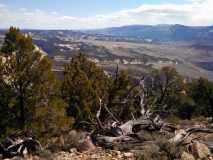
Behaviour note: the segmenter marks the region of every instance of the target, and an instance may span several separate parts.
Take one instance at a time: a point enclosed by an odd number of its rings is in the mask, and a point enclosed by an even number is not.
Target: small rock
[[[70,151],[70,153],[76,153],[77,151],[77,149],[75,148],[71,148]]]
[[[125,158],[130,158],[134,157],[134,154],[130,152],[127,152],[123,154]]]
[[[98,160],[100,157],[99,156],[94,154],[94,155],[91,156],[91,159],[97,159]]]
[[[115,151],[116,155],[120,155],[122,153],[119,151]]]
[[[195,160],[195,159],[192,154],[186,153],[188,152],[183,152],[181,156],[181,160]]]

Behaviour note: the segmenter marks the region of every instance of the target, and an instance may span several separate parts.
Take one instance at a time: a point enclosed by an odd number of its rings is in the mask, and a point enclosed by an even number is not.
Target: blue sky
[[[47,29],[80,29],[99,28],[117,26],[137,24],[149,24],[153,25],[158,24],[174,24],[197,25],[213,25],[213,6],[213,0],[0,0],[0,28],[6,28],[12,25],[22,28]]]
[[[6,5],[11,7],[11,9],[25,8],[30,9],[36,9],[45,10],[51,12],[56,11],[54,12],[58,12],[61,14],[72,16],[94,16],[98,14],[109,14],[117,11],[131,8],[135,8],[143,4],[156,4],[169,3],[182,4],[188,2],[185,0],[0,0],[0,3],[2,3]]]

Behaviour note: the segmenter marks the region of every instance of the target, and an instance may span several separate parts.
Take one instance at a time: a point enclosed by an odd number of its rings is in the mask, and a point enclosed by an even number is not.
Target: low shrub
[[[180,153],[182,153],[183,148],[175,146],[175,145],[168,142],[168,139],[161,137],[160,138],[158,137],[153,143],[148,145],[144,146],[144,148],[141,153],[138,157],[139,160],[173,160],[179,157],[180,157]]]

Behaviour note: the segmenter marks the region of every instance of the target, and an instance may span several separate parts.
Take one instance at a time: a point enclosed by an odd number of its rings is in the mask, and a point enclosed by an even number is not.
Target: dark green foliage
[[[36,104],[43,97],[44,89],[43,91],[44,86],[43,85],[47,82],[52,79],[54,75],[51,71],[51,64],[47,58],[48,57],[43,57],[41,53],[35,50],[31,37],[27,36],[21,34],[17,28],[13,34],[14,30],[12,27],[5,38],[5,48],[11,48],[7,50],[7,49],[2,48],[7,52],[4,54],[8,55],[9,51],[13,53],[8,56],[6,61],[3,66],[4,74],[4,78],[7,84],[12,92],[14,97],[13,96],[14,102],[12,108],[14,108],[16,116],[18,119],[20,127],[24,127],[26,120],[31,117],[30,112],[33,112],[33,108]],[[12,36],[15,36],[19,38],[12,39]]]
[[[179,100],[179,106],[177,106],[177,108],[176,113],[175,111],[176,116],[180,117],[182,119],[186,119],[190,120],[192,118],[195,111],[195,103],[191,97],[186,95],[182,96],[181,96]]]
[[[109,87],[108,96],[107,106],[116,116],[122,120],[127,120],[133,118],[129,116],[131,116],[131,111],[132,113],[136,112],[136,109],[134,107],[135,101],[136,100],[132,97],[136,95],[133,81],[131,79],[129,76],[128,72],[123,70],[124,71],[119,71],[117,67],[116,75],[115,76],[111,78],[110,82],[111,82]]]
[[[49,100],[48,104],[44,104],[40,106],[36,107],[33,120],[29,127],[38,137],[41,137],[42,142],[46,141],[47,136],[49,138],[55,136],[59,136],[64,132],[69,131],[72,127],[73,122],[74,124],[74,120],[72,118],[65,116],[67,105],[63,100],[57,98],[53,98]]]
[[[14,95],[14,94],[11,89],[9,84],[6,81],[4,75],[4,67],[3,60],[4,59],[0,58],[0,122],[1,132],[0,136],[7,131],[7,129],[14,125],[15,124],[11,123],[15,121],[15,115],[13,114],[11,114],[14,113],[13,107],[12,109],[14,99],[12,98]]]
[[[153,84],[151,92],[151,95],[156,102],[155,107],[154,109],[158,112],[163,116],[168,116],[169,114],[173,114],[177,113],[177,109],[183,104],[180,103],[188,103],[182,101],[187,99],[185,93],[185,86],[183,77],[180,76],[174,68],[168,67],[164,67],[163,69],[157,70],[152,73],[153,79]]]
[[[96,66],[96,64],[88,60],[84,55],[80,53],[76,56],[72,58],[71,62],[65,66],[64,77],[64,79],[62,87],[62,93],[63,97],[69,105],[68,111],[68,115],[74,117],[76,122],[75,125],[77,128],[85,125],[85,121],[90,123],[94,121],[95,120],[95,116],[97,109],[99,106],[99,98],[104,99],[102,100],[106,99],[107,94],[108,80],[107,76],[105,75],[103,70],[100,68]]]
[[[206,79],[201,78],[197,80],[195,80],[189,84],[189,91],[188,89],[189,94],[193,99],[196,104],[195,109],[196,114],[199,115],[208,116],[212,116],[213,114],[213,83],[211,82]]]
[[[12,27],[11,27],[7,33],[6,33],[4,42],[2,47],[1,50],[4,54],[10,55],[15,51],[18,49],[19,45],[18,43],[20,38],[21,38],[20,30],[18,28]]]
[[[55,78],[54,73],[51,71],[52,67],[51,63],[48,57],[42,55],[39,51],[35,50],[34,44],[32,43],[32,39],[30,36],[24,35],[16,28],[10,28],[9,32],[6,35],[4,44],[2,50],[3,53],[0,62],[0,118],[1,136],[4,134],[9,134],[17,130],[35,130],[38,134],[43,132],[42,127],[44,126],[33,125],[34,122],[39,123],[38,119],[43,120],[42,124],[43,125],[48,125],[43,122],[49,123],[49,128],[55,127],[55,130],[59,130],[59,126],[63,127],[62,123],[66,123],[66,125],[70,125],[69,120],[62,121],[66,119],[65,110],[66,106],[62,100],[58,99],[57,95],[59,91],[57,88],[59,88],[59,84]],[[51,126],[54,124],[56,126]],[[47,120],[45,121],[45,117]]]
[[[204,116],[208,117],[213,115],[213,83],[205,79],[201,78],[197,80],[193,80],[192,82],[188,83],[179,75],[175,69],[168,67],[166,67],[153,73],[154,79],[154,86],[152,89],[152,96],[157,97],[156,105],[157,107],[157,111],[159,111],[161,115],[166,115],[173,115],[177,116],[182,119],[190,119],[194,116]]]

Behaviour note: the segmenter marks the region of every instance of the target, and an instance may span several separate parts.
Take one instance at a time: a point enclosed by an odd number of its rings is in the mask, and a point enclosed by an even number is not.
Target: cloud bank
[[[22,28],[41,29],[83,29],[102,28],[107,27],[128,25],[137,24],[149,25],[162,24],[181,24],[195,26],[213,25],[213,0],[188,0],[188,3],[182,4],[144,4],[136,8],[125,10],[123,10],[106,15],[99,15],[91,17],[75,17],[63,15],[60,15],[60,13],[54,12],[47,12],[43,10],[36,9],[32,10],[28,10],[27,8],[22,8],[15,10],[10,9],[10,7],[0,3],[0,28],[7,28],[12,25]]]

